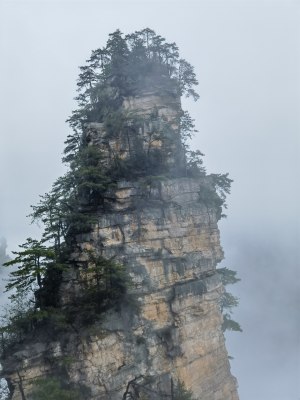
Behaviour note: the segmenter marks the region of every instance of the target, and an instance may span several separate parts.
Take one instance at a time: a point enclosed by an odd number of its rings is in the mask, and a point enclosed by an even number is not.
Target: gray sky
[[[229,201],[228,218],[221,223],[221,235],[226,257],[222,265],[238,270],[243,281],[233,289],[241,299],[235,318],[243,325],[244,334],[228,334],[228,348],[235,359],[232,363],[232,370],[239,380],[241,400],[300,400],[300,369],[299,316],[296,311],[299,304],[299,207],[300,49],[300,1],[275,1],[226,1],[155,0],[147,1],[71,1],[26,1],[0,0],[0,52],[2,59],[0,70],[1,145],[0,150],[1,185],[0,208],[0,236],[6,236],[10,251],[36,231],[25,217],[30,211],[30,204],[38,203],[38,195],[47,192],[53,182],[64,170],[60,160],[64,141],[69,129],[65,121],[75,106],[74,100],[79,65],[83,65],[93,49],[103,46],[111,32],[118,28],[127,33],[149,26],[169,41],[174,41],[179,45],[181,55],[194,65],[199,81],[200,100],[196,103],[185,101],[184,106],[189,109],[196,122],[199,132],[192,144],[206,154],[205,163],[209,172],[229,172],[234,184]]]

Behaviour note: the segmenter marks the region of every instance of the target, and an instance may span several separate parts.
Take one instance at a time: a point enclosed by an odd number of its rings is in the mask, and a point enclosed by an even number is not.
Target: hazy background
[[[0,159],[1,182],[0,213],[0,236],[6,236],[9,250],[13,250],[29,236],[36,234],[37,229],[29,225],[30,220],[25,217],[30,211],[30,204],[38,203],[38,195],[46,192],[64,169],[60,160],[64,142],[69,129],[65,121],[75,106],[74,98],[79,65],[83,65],[93,49],[103,46],[109,34],[119,27],[125,34],[149,26],[169,41],[178,43],[182,57],[194,65],[199,81],[200,100],[196,103],[183,102],[196,120],[199,132],[192,145],[203,151],[208,172],[229,172],[234,182],[229,202],[228,218],[221,223],[221,236],[226,258],[222,264],[238,271],[242,282],[231,289],[240,297],[240,306],[234,314],[244,329],[243,334],[233,333],[226,336],[229,353],[233,356],[232,371],[238,379],[241,400],[300,400],[299,286],[299,183],[300,30],[300,1],[274,1],[212,1],[169,1],[165,0],[137,1],[62,1],[26,1],[0,0],[0,84],[1,136]]]

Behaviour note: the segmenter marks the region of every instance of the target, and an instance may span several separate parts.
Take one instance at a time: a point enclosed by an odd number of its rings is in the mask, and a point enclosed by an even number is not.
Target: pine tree
[[[179,380],[176,387],[174,391],[173,400],[194,400],[192,391],[187,389],[185,386],[184,382],[183,382]]]
[[[176,43],[169,43],[151,29],[147,28],[127,35],[118,30],[109,35],[106,46],[93,51],[86,64],[81,67],[78,82],[78,108],[73,111],[68,121],[73,131],[66,139],[63,160],[68,166],[67,173],[55,181],[50,191],[41,197],[39,203],[33,206],[31,215],[33,222],[42,222],[44,229],[41,240],[28,239],[26,243],[20,246],[22,250],[14,253],[16,257],[5,265],[18,267],[12,273],[7,289],[34,292],[38,298],[39,307],[58,306],[57,294],[63,270],[70,267],[72,253],[76,244],[76,235],[91,231],[97,219],[97,214],[107,207],[106,197],[112,195],[118,180],[123,179],[159,180],[174,176],[199,176],[204,177],[198,199],[216,212],[218,217],[222,217],[222,207],[226,206],[225,199],[230,190],[231,181],[226,174],[213,174],[206,177],[202,162],[202,153],[198,151],[191,151],[187,142],[195,130],[194,122],[187,112],[183,112],[178,105],[178,116],[175,121],[170,121],[159,113],[155,106],[149,115],[142,115],[137,111],[124,111],[123,102],[125,97],[139,95],[150,91],[173,97],[176,101],[183,95],[199,99],[195,89],[198,84],[193,67],[185,60],[180,58]],[[97,286],[87,288],[93,296],[99,299],[96,308],[113,303],[111,293],[116,297],[122,298],[127,284],[124,271],[112,266],[111,260],[99,259],[90,263],[93,267],[93,278]],[[110,140],[127,142],[129,156],[124,158],[110,147],[107,155],[102,148],[94,143],[89,136],[89,123],[100,123],[104,132],[103,139],[107,146]],[[185,153],[185,167],[178,160],[184,157],[176,155],[174,171],[169,167],[168,158],[177,143]],[[107,286],[105,290],[101,290],[104,282]]]
[[[232,319],[233,308],[237,307],[239,303],[239,299],[226,290],[226,286],[229,285],[234,284],[240,281],[240,279],[236,277],[237,272],[225,267],[226,268],[221,268],[217,270],[221,278],[221,280],[224,286],[224,291],[220,299],[220,308],[223,315],[223,320],[222,327],[223,331],[229,330],[230,331],[235,331],[242,332],[242,329],[239,323]]]
[[[9,282],[6,286],[6,290],[10,290],[15,289],[20,292],[29,291],[35,291],[36,289],[41,289],[43,284],[43,277],[48,267],[52,265],[55,258],[55,254],[54,251],[44,246],[41,242],[31,238],[28,238],[26,242],[19,246],[22,250],[11,252],[17,256],[4,264],[5,267],[16,265],[17,269],[11,273]]]

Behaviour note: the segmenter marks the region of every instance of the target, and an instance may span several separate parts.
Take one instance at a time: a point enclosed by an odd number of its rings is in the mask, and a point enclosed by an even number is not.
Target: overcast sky
[[[1,184],[0,207],[0,235],[7,238],[9,250],[13,250],[30,235],[36,234],[36,228],[29,225],[30,204],[38,203],[38,195],[48,191],[52,183],[63,171],[61,160],[63,142],[70,131],[65,121],[73,108],[79,65],[83,65],[93,49],[103,46],[109,34],[118,28],[126,34],[148,26],[171,42],[175,41],[180,49],[181,56],[194,65],[199,81],[200,100],[196,103],[184,101],[184,105],[195,119],[199,132],[192,145],[205,153],[205,162],[208,172],[229,172],[234,182],[229,201],[228,218],[221,223],[221,236],[226,258],[222,264],[238,271],[243,281],[233,289],[240,298],[240,306],[235,315],[245,331],[241,334],[230,334],[227,341],[230,354],[235,356],[231,369],[238,379],[241,400],[300,400],[299,285],[299,215],[300,41],[300,1],[252,1],[174,0],[102,1],[74,0],[28,1],[0,0],[0,75],[1,143],[0,152]]]

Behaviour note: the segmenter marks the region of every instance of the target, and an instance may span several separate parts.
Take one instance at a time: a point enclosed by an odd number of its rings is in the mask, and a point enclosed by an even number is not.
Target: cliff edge
[[[36,379],[57,376],[67,384],[80,389],[80,399],[97,400],[112,399],[178,399],[173,393],[180,382],[196,400],[238,400],[236,380],[231,374],[222,328],[220,301],[224,289],[215,267],[223,258],[217,222],[220,218],[220,209],[212,177],[203,173],[193,174],[188,171],[186,151],[182,141],[180,119],[183,114],[180,102],[180,94],[172,89],[162,90],[161,84],[155,90],[147,88],[123,97],[118,107],[120,115],[126,115],[126,121],[117,128],[100,119],[85,121],[82,129],[85,148],[95,148],[101,150],[101,160],[97,160],[97,167],[116,172],[116,161],[126,167],[126,173],[114,176],[112,185],[103,189],[100,201],[98,195],[90,202],[91,188],[81,196],[80,213],[92,216],[87,229],[73,231],[67,266],[60,271],[55,304],[55,309],[73,313],[68,327],[49,327],[49,323],[41,322],[18,343],[14,345],[3,360],[3,375],[9,382],[12,400],[30,400]],[[96,263],[91,256],[111,261],[125,270],[128,277],[126,292],[114,306],[108,305],[90,319],[84,320],[90,310],[86,302],[83,313],[80,309],[84,292],[96,282],[98,288],[108,284],[108,279],[90,267]],[[149,156],[154,166],[163,165],[167,173],[159,174],[154,170],[142,175],[132,169],[132,162],[142,153]],[[112,273],[109,277],[109,288],[113,288]],[[49,283],[49,276],[45,275],[45,288]],[[111,298],[121,294],[113,292]],[[132,129],[138,120],[138,128]]]

